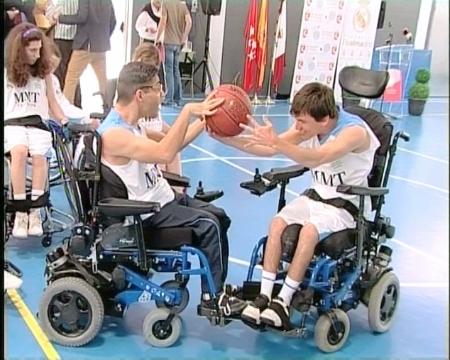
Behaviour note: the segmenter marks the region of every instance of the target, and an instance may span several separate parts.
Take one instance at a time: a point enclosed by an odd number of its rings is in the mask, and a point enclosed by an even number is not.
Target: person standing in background
[[[60,64],[54,72],[59,81],[61,88],[64,89],[65,83],[65,79],[67,72],[68,64],[72,54],[72,46],[77,27],[77,25],[73,25],[60,23],[57,23],[55,27],[54,36],[54,41],[61,53],[61,57]],[[76,15],[78,10],[78,0],[56,0],[57,4],[60,9],[60,15]],[[81,107],[81,92],[79,82],[78,83],[76,89],[74,101],[74,105]]]
[[[135,28],[138,33],[140,38],[140,42],[149,42],[155,44],[156,37],[161,15],[161,0],[150,0],[148,4],[143,8],[136,21]]]
[[[91,65],[98,79],[100,92],[105,97],[107,84],[106,67],[106,51],[111,50],[110,39],[116,24],[116,18],[111,0],[79,0],[79,5],[77,14],[73,15],[59,15],[58,22],[64,24],[77,25],[77,29],[73,40],[72,47],[73,51],[69,62],[65,80],[64,94],[71,103],[74,103],[75,93],[78,81],[89,63]]]
[[[179,69],[179,58],[182,47],[187,42],[189,33],[192,26],[192,20],[188,9],[184,1],[174,0],[164,0],[162,4],[161,19],[158,27],[158,31],[156,37],[156,43],[164,43],[164,51],[165,55],[164,62],[164,66],[166,74],[166,96],[163,105],[167,106],[180,105],[182,96],[182,88],[181,77]]]
[[[4,0],[4,6],[3,10],[4,14],[4,38],[5,40],[10,30],[15,26],[22,22],[26,22],[26,18],[24,14],[21,9],[22,5],[20,0]]]

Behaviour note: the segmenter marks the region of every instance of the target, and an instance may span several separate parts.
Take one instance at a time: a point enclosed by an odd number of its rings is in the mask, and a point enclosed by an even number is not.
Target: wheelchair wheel
[[[189,302],[189,292],[187,288],[180,289],[180,283],[178,281],[174,280],[170,280],[165,282],[161,285],[162,288],[167,289],[179,289],[181,290],[181,301],[179,305],[172,306],[168,304],[164,301],[159,300],[155,300],[155,303],[158,308],[166,308],[172,310],[172,312],[179,314],[180,313],[186,308]]]
[[[329,353],[339,350],[345,343],[348,337],[350,329],[350,321],[347,313],[340,309],[333,309],[331,311],[337,319],[334,327],[333,325],[330,316],[326,314],[320,316],[315,326],[314,333],[314,337],[316,345],[321,351]]]
[[[398,277],[392,272],[387,272],[381,277],[371,290],[368,305],[368,315],[369,325],[372,331],[379,333],[382,333],[388,330],[391,326],[398,305],[400,293],[400,283]]]
[[[170,310],[161,308],[150,311],[146,316],[143,323],[143,334],[146,340],[154,347],[169,347],[175,343],[180,336],[182,326],[180,317],[175,314],[172,320],[165,329],[164,326],[165,321],[169,315]]]
[[[84,345],[91,341],[98,333],[102,327],[104,315],[104,306],[101,298],[98,292],[83,279],[72,277],[65,277],[57,280],[50,284],[45,291],[41,299],[39,307],[39,320],[42,328],[50,340],[62,345],[67,346],[76,347]]]

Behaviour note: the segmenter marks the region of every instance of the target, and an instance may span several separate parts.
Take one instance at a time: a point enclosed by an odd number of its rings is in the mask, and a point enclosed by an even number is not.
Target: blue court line
[[[204,158],[204,160],[218,160],[227,164],[241,171],[253,176],[254,174],[253,172],[228,160],[224,157],[221,157],[197,145],[191,143],[189,146],[199,151],[211,156],[211,158]],[[391,240],[404,247],[408,249],[431,259],[435,262],[446,267],[449,265],[440,259],[424,252],[413,247],[397,239],[393,238]],[[287,188],[286,187],[286,192],[299,197],[300,194]],[[238,159],[258,159],[260,158],[254,157],[232,157]],[[277,158],[270,158],[271,161],[279,159]]]

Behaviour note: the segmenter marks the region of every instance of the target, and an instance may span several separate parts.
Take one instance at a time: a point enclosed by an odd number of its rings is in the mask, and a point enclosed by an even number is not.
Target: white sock
[[[44,194],[44,190],[38,190],[32,189],[31,196],[31,200],[34,201],[38,199],[38,198]]]
[[[263,270],[262,272],[262,276],[260,294],[262,294],[266,296],[270,299],[272,298],[272,293],[276,277],[276,273],[274,273]]]
[[[13,199],[16,200],[25,200],[26,198],[26,194],[24,193],[20,193],[22,194],[13,194]]]
[[[300,284],[300,282],[298,282],[292,279],[288,276],[286,276],[285,281],[279,294],[277,296],[284,300],[283,301],[286,305],[290,305],[292,298],[293,295],[297,290]]]

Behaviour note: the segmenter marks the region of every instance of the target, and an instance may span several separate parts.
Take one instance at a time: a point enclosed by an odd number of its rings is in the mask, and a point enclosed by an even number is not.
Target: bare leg
[[[264,256],[264,263],[263,267],[266,272],[276,273],[278,268],[281,257],[282,248],[281,247],[281,236],[283,232],[287,225],[285,221],[279,217],[274,217],[270,226],[268,239],[266,245]]]
[[[11,180],[13,188],[13,193],[17,195],[18,194],[25,194],[26,192],[25,186],[26,174],[26,165],[28,154],[28,148],[24,145],[19,145],[14,147],[11,151]]]
[[[311,224],[307,224],[302,227],[300,232],[299,239],[292,262],[290,264],[288,270],[288,276],[292,279],[299,282],[303,280],[306,270],[311,261],[315,248],[319,241],[319,235],[317,230],[315,226]]]
[[[32,190],[39,190],[44,191],[48,173],[47,166],[47,161],[45,157],[41,155],[33,155],[32,158]]]

